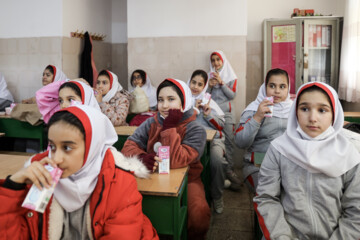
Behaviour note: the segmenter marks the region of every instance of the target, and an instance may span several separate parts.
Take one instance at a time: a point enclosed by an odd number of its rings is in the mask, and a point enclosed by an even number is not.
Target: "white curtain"
[[[360,102],[360,0],[346,0],[345,9],[344,20],[341,57],[339,87],[338,91],[340,100],[341,98],[349,102]]]

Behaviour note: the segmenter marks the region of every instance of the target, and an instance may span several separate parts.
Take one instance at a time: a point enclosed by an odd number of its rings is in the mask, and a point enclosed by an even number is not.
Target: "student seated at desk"
[[[197,121],[207,129],[215,130],[217,131],[215,136],[211,143],[210,150],[211,185],[210,186],[214,209],[216,213],[222,213],[224,207],[223,198],[224,182],[226,178],[225,174],[228,164],[225,155],[225,136],[223,133],[224,121],[224,113],[217,104],[216,102],[211,99],[207,102],[202,102],[204,96],[207,88],[208,74],[202,70],[195,70],[193,73],[187,84],[189,85],[193,98],[194,108],[197,112]]]
[[[90,106],[95,108],[100,111],[100,108],[94,94],[94,90],[83,80],[73,80],[69,81],[59,81],[55,82],[43,87],[36,92],[36,99],[38,107],[40,112],[43,116],[45,123],[47,123],[52,115],[57,111],[64,108],[68,107],[72,105],[81,104]]]
[[[118,77],[113,72],[106,70],[102,70],[98,76],[96,87],[97,92],[96,97],[102,112],[110,119],[114,126],[118,126],[127,125],[126,118],[128,114],[131,97],[128,91],[124,90],[118,81]]]
[[[0,111],[5,111],[5,108],[10,106],[14,101],[13,97],[10,91],[8,90],[6,82],[4,77],[0,72]]]
[[[131,86],[131,87],[130,91],[133,91],[137,86],[141,88],[146,94],[149,100],[150,111],[151,110],[156,111],[157,105],[156,92],[156,88],[152,86],[151,81],[148,75],[145,71],[138,69],[132,73],[130,80]]]
[[[145,177],[148,173],[146,167],[137,159],[128,159],[111,147],[117,139],[117,135],[109,119],[99,111],[91,107],[82,105],[67,108],[55,113],[50,119],[48,135],[51,158],[49,151],[34,156],[26,167],[0,181],[0,211],[1,235],[16,239],[99,239],[103,237],[109,239],[158,239],[156,231],[149,220],[142,212],[142,197],[137,188],[137,184],[132,172],[141,177]],[[54,194],[43,215],[20,206],[30,188],[25,184],[34,183],[38,188],[49,187],[52,181],[51,175],[44,167],[45,163],[63,169],[62,176],[55,188]]]
[[[264,82],[260,88],[256,100],[249,104],[243,112],[241,116],[239,125],[235,133],[235,142],[238,147],[245,149],[243,160],[243,174],[245,181],[251,191],[255,192],[257,186],[259,167],[254,165],[254,152],[265,153],[267,150],[271,141],[282,134],[286,129],[287,119],[292,103],[289,92],[290,91],[289,80],[287,72],[281,69],[272,69],[267,74]],[[265,98],[267,97],[273,97],[273,103]],[[266,113],[272,113],[272,117],[265,117]],[[273,106],[273,111],[270,110],[269,106]]]
[[[128,138],[124,145],[122,152],[125,156],[139,156],[147,167],[154,172],[158,165],[157,161],[161,161],[155,154],[154,145],[158,142],[165,146],[170,146],[170,168],[179,168],[189,166],[188,185],[188,233],[189,239],[205,239],[206,234],[209,227],[210,217],[210,210],[205,197],[204,187],[200,177],[203,167],[200,161],[206,142],[206,131],[200,124],[196,122],[196,114],[193,109],[191,91],[185,82],[169,78],[163,81],[157,89],[158,109],[158,113],[153,117],[148,119],[136,129],[133,135]]]
[[[294,103],[290,111],[286,132],[272,142],[261,165],[257,195],[254,199],[254,204],[258,214],[260,225],[266,239],[360,239],[360,207],[359,203],[360,195],[360,155],[353,145],[344,135],[342,130],[344,119],[343,111],[337,94],[334,89],[325,83],[317,82],[312,82],[302,85],[299,89]]]
[[[63,81],[67,79],[66,75],[58,68],[52,65],[48,65],[45,69],[43,73],[42,81],[42,85],[45,86],[51,83],[59,81]],[[22,100],[22,103],[29,104],[36,104],[36,98],[34,97],[28,99]]]

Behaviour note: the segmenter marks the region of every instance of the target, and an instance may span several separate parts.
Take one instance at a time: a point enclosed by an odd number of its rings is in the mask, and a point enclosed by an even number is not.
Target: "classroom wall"
[[[127,43],[128,39],[127,30],[127,0],[112,0],[112,69],[118,76],[119,81],[122,86],[126,89],[128,88],[128,57],[127,52],[128,54],[127,48],[128,44]]]
[[[294,8],[305,9],[314,9],[316,13],[320,13],[324,15],[332,14],[334,15],[343,16],[344,10],[344,0],[316,0],[318,1],[306,0],[301,1],[291,0],[286,1],[280,0],[265,1],[263,0],[259,6],[259,1],[248,1],[247,9],[248,15],[247,21],[248,26],[247,37],[247,63],[246,74],[247,78],[246,80],[247,86],[246,105],[256,98],[259,88],[263,81],[264,72],[263,71],[263,20],[270,18],[290,18]]]
[[[234,102],[237,121],[245,105],[246,39],[247,18],[246,13],[246,0],[228,0],[221,3],[215,0],[179,1],[155,0],[151,1],[141,0],[128,1],[128,70],[129,76],[136,68],[142,68],[148,73],[155,87],[167,77],[175,78],[187,81],[194,70],[199,69],[209,70],[211,52],[215,50],[223,50],[233,67],[238,77],[238,92]]]

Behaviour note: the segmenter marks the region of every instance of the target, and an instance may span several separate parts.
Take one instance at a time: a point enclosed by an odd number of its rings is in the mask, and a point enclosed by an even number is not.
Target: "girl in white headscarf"
[[[0,72],[0,111],[4,111],[6,107],[9,107],[14,101],[13,97],[9,90],[8,90],[6,82],[4,77]]]
[[[197,121],[206,129],[215,130],[216,133],[211,143],[210,150],[211,185],[210,186],[211,194],[214,204],[214,209],[218,214],[222,213],[224,208],[223,198],[223,194],[226,166],[227,168],[227,162],[225,156],[225,135],[223,134],[224,120],[224,114],[214,100],[205,98],[208,80],[208,76],[206,72],[202,70],[195,70],[187,83],[192,93],[194,108],[197,112]]]
[[[110,119],[114,126],[127,125],[126,118],[128,114],[131,97],[128,91],[124,90],[118,81],[118,77],[112,72],[108,70],[102,70],[98,76],[96,87],[97,92],[96,97],[102,112]]]
[[[147,73],[140,69],[136,69],[132,74],[130,78],[131,87],[131,91],[133,91],[137,86],[141,88],[145,93],[148,98],[149,102],[150,110],[156,110],[157,104],[156,93],[156,89],[153,85],[152,87],[151,81]]]
[[[255,165],[254,159],[256,153],[261,153],[265,154],[272,140],[281,135],[286,129],[287,121],[289,112],[292,105],[292,101],[290,98],[290,92],[289,78],[287,72],[281,69],[272,69],[267,74],[264,82],[260,88],[256,100],[249,104],[243,112],[241,116],[239,124],[235,134],[235,143],[239,148],[246,149],[243,158],[243,173],[244,179],[249,188],[255,193],[256,185],[257,187],[259,167]],[[273,102],[265,98],[267,97],[273,97]],[[266,115],[272,113],[272,117],[265,117]],[[274,109],[270,111],[270,105]]]
[[[64,81],[68,79],[67,78],[65,74],[61,71],[61,69],[53,65],[48,65],[45,69],[43,73],[42,80],[42,84],[43,86],[47,86],[48,84],[60,81]],[[33,97],[28,99],[22,100],[22,103],[29,104],[35,104],[36,102],[36,101],[35,97]]]
[[[225,120],[224,131],[225,135],[226,155],[226,159],[228,163],[226,173],[227,178],[231,181],[234,189],[240,189],[241,185],[241,181],[240,180],[234,171],[233,166],[233,150],[235,121],[234,116],[232,112],[231,100],[235,98],[237,86],[237,77],[231,65],[225,55],[222,51],[216,51],[210,54],[210,65],[209,80],[207,92],[211,94],[211,98],[217,103],[225,114]]]
[[[147,169],[139,160],[134,158],[130,159],[126,158],[111,146],[117,141],[117,135],[109,119],[99,111],[89,106],[80,105],[66,108],[54,114],[49,121],[48,137],[50,150],[32,157],[27,166],[10,176],[0,183],[0,197],[1,201],[0,210],[0,222],[7,222],[11,227],[2,228],[2,233],[15,239],[33,239],[41,237],[43,239],[100,239],[104,237],[112,239],[159,239],[149,220],[142,212],[142,195],[138,192],[136,181],[131,172],[140,177],[146,177],[148,173]],[[52,177],[45,168],[45,164],[60,168],[62,172],[61,177],[55,188],[53,196],[46,207],[43,214],[20,207],[29,189],[25,183],[33,183],[39,189],[46,188],[52,185]]]
[[[261,166],[257,191],[257,195],[254,199],[254,204],[265,239],[275,239],[279,238],[294,239],[360,239],[360,207],[359,203],[360,195],[360,155],[353,145],[343,134],[344,114],[337,94],[334,89],[325,83],[312,82],[303,85],[299,88],[295,101],[290,110],[286,132],[272,142],[266,154]]]
[[[100,112],[100,108],[94,94],[94,91],[85,80],[73,80],[69,81],[60,81],[54,82],[43,87],[36,92],[36,99],[39,110],[43,117],[46,124],[53,114],[60,109],[71,106],[71,105],[80,104],[91,106],[99,110]]]
[[[191,91],[185,82],[179,80],[168,78],[161,83],[157,88],[158,112],[154,117],[148,119],[139,126],[134,133],[125,143],[122,152],[125,156],[138,156],[151,171],[155,171],[160,159],[156,156],[157,146],[161,145],[170,147],[170,168],[180,168],[189,166],[188,183],[188,239],[204,239],[210,223],[210,210],[205,197],[204,187],[201,180],[201,173],[203,168],[200,160],[206,141],[206,130],[196,121],[196,114],[193,109]]]

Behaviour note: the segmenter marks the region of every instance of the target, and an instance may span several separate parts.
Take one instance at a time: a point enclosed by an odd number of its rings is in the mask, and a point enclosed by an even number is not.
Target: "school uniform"
[[[203,111],[193,107],[197,113],[196,121],[200,123],[205,129],[216,130],[216,133],[210,145],[210,157],[211,179],[211,187],[210,185],[212,199],[218,200],[223,196],[224,182],[226,178],[225,173],[228,163],[225,156],[226,149],[225,148],[225,136],[223,130],[225,122],[224,117],[224,113],[216,103],[216,102],[211,99],[210,100],[211,113],[207,116],[204,116]],[[195,106],[196,101],[203,98],[208,87],[208,83],[207,81],[201,93],[196,96],[192,94],[193,103]],[[186,84],[190,85],[190,78]]]
[[[254,199],[254,206],[258,216],[260,225],[266,239],[360,239],[360,233],[360,190],[359,186],[360,182],[360,155],[353,145],[344,135],[342,130],[344,119],[343,111],[337,95],[334,89],[323,83],[313,82],[304,85],[300,88],[297,95],[306,88],[316,85],[326,91],[331,100],[334,116],[333,125],[315,138],[308,136],[299,126],[296,115],[296,103],[292,106],[289,116],[286,132],[272,142],[261,165],[257,195]]]
[[[183,116],[177,126],[163,130],[163,124],[164,120],[159,112],[153,117],[148,119],[137,128],[133,135],[128,138],[124,145],[122,152],[125,156],[132,156],[150,153],[154,153],[154,143],[159,142],[164,146],[170,146],[170,168],[180,168],[188,166],[190,167],[188,174],[188,230],[190,238],[195,236],[199,239],[204,239],[210,223],[210,210],[205,197],[204,187],[201,180],[201,174],[203,167],[200,161],[206,142],[206,130],[196,121],[196,114],[192,108],[191,91],[184,82],[172,79],[166,79],[176,84],[182,90],[184,97],[184,104],[183,108],[184,112]]]
[[[108,93],[103,97],[102,102],[98,103],[103,114],[105,114],[110,120],[114,126],[118,126],[127,125],[126,118],[128,114],[131,96],[126,90],[124,90],[118,81],[118,76],[111,72],[107,70],[110,77],[110,89]]]
[[[8,90],[6,82],[4,77],[0,72],[0,111],[5,111],[5,108],[10,106],[14,101],[13,97],[9,90]]]
[[[158,239],[156,232],[149,220],[142,212],[142,197],[137,188],[136,180],[130,172],[134,172],[140,176],[145,177],[147,173],[147,168],[135,159],[128,159],[114,149],[112,145],[117,139],[117,135],[108,118],[89,106],[72,106],[61,111],[70,111],[82,122],[85,130],[85,159],[82,168],[67,178],[60,179],[55,189],[54,194],[43,214],[21,207],[23,201],[28,191],[30,186],[14,188],[17,184],[8,179],[0,182],[0,231],[2,236],[17,239],[96,239],[105,237],[109,239]],[[38,161],[47,156],[48,152],[34,156],[30,161]]]
[[[257,186],[259,167],[254,165],[254,152],[266,153],[271,141],[280,136],[285,132],[287,125],[287,119],[292,103],[289,92],[285,101],[274,104],[272,117],[265,117],[260,124],[253,118],[260,104],[266,98],[266,88],[264,83],[260,88],[258,94],[257,99],[250,104],[243,112],[240,119],[240,122],[235,132],[235,144],[240,148],[245,150],[243,158],[243,173],[244,179],[248,184],[250,189],[255,192]]]
[[[233,168],[233,150],[234,132],[235,118],[232,111],[231,100],[235,99],[237,84],[237,77],[235,73],[227,59],[225,55],[222,51],[215,51],[210,55],[216,54],[222,59],[223,63],[223,67],[220,69],[219,74],[221,78],[224,83],[223,85],[218,84],[211,88],[207,88],[207,92],[211,94],[211,98],[216,102],[225,114],[225,124],[223,130],[225,134],[226,156],[227,161],[229,170]],[[210,61],[210,68],[209,77],[212,72],[216,72]]]
[[[67,81],[61,80],[62,81],[57,81],[49,84],[43,87],[36,92],[36,102],[40,112],[42,115],[45,123],[47,123],[52,115],[57,111],[60,110],[59,95],[59,88]],[[94,90],[88,85],[80,81],[72,80],[74,81],[70,81],[75,84],[80,90],[82,96],[80,96],[82,100],[80,104],[87,105],[99,110],[100,112],[100,108],[94,94]]]

